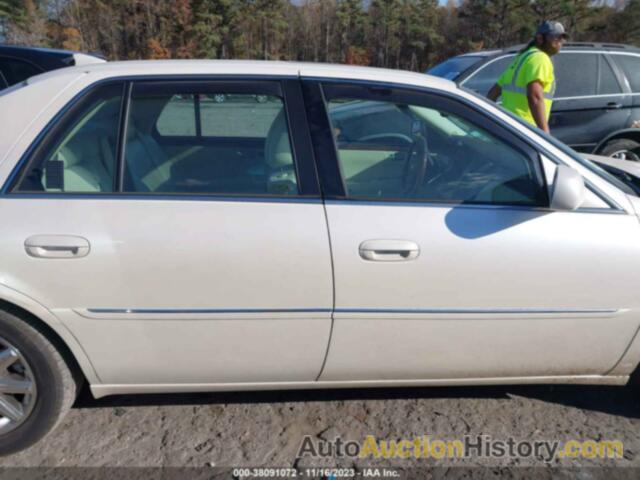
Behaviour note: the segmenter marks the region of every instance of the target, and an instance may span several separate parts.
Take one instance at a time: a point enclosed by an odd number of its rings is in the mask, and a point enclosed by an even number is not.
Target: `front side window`
[[[614,74],[613,70],[604,56],[600,54],[599,58],[600,64],[598,83],[598,94],[602,95],[622,93],[622,90]]]
[[[211,83],[184,84],[175,82],[138,84],[132,90],[125,148],[123,188],[124,192],[219,194],[298,195],[298,185],[286,114],[282,98],[275,93],[247,87],[242,91],[219,88]]]
[[[116,157],[120,110],[122,104],[123,84],[115,84],[107,86],[98,87],[79,102],[48,135],[43,143],[38,147],[14,190],[20,192],[81,193],[93,193],[114,192],[115,183]]]
[[[415,199],[438,202],[525,205],[544,205],[547,200],[539,168],[531,157],[492,133],[477,122],[441,106],[430,106],[428,101],[411,103],[371,100],[359,98],[335,97],[328,103],[329,115],[338,151],[338,159],[348,197],[358,199]]]
[[[463,86],[474,91],[483,96],[486,96],[491,88],[513,60],[515,55],[509,55],[497,59],[489,63],[463,82]]]

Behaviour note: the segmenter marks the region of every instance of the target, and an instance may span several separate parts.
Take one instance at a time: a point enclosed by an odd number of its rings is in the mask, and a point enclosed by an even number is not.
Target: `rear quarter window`
[[[634,93],[640,93],[640,56],[630,55],[612,55],[615,61],[622,69],[629,82],[631,88]]]
[[[9,86],[13,85],[25,80],[30,77],[37,75],[43,72],[43,70],[30,63],[17,59],[5,57],[0,57],[0,70],[4,78]]]

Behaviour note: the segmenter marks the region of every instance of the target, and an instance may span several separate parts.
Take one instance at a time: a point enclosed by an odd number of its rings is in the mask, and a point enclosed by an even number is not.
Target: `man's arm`
[[[494,102],[500,97],[502,89],[501,88],[497,83],[493,85],[493,86],[489,91],[487,95],[488,99]]]
[[[527,98],[529,107],[532,115],[538,127],[544,131],[550,133],[547,121],[544,99],[544,92],[542,84],[538,80],[531,82],[527,85]]]

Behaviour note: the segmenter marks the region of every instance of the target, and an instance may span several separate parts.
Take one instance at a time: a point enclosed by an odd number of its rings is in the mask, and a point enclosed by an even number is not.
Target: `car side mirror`
[[[574,169],[564,165],[558,165],[556,169],[551,191],[550,200],[550,207],[555,210],[575,210],[580,207],[585,199],[586,193],[586,189],[583,177]]]

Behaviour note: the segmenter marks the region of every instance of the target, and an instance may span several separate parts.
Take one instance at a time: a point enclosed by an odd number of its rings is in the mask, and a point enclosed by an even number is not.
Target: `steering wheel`
[[[358,142],[364,142],[373,140],[384,139],[388,138],[391,139],[399,139],[409,144],[413,144],[413,139],[407,135],[400,133],[395,133],[392,132],[388,133],[382,133],[366,135],[361,137],[354,141]]]
[[[402,183],[403,191],[404,195],[411,196],[415,195],[419,188],[423,183],[425,178],[429,159],[429,153],[426,138],[421,134],[415,134],[411,147],[408,153],[403,172]]]

